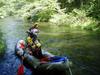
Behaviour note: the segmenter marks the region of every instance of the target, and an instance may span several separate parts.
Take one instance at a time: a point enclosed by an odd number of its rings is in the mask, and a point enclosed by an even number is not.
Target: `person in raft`
[[[37,39],[39,31],[38,26],[38,24],[36,23],[31,27],[30,27],[28,31],[27,30],[28,35],[32,37],[33,42]]]
[[[17,51],[16,49],[16,51],[19,56],[20,56],[22,60],[24,59],[25,49],[25,44],[24,40],[20,40],[20,42],[19,40],[16,46]]]
[[[29,28],[28,32],[27,30],[28,35],[27,40],[27,46],[30,50],[32,53],[32,55],[40,59],[41,58],[43,57],[41,49],[41,44],[39,40],[37,38],[39,32],[38,25],[36,22],[31,28]]]

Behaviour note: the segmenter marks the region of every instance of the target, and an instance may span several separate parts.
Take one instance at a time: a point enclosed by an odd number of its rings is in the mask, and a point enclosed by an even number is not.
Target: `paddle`
[[[23,61],[22,59],[21,63],[18,68],[17,75],[24,75],[24,68]]]
[[[17,75],[24,75],[24,66],[21,64],[18,69]]]

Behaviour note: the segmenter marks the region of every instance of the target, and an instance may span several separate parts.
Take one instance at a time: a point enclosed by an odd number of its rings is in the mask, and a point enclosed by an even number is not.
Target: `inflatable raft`
[[[50,57],[49,59],[52,61],[48,61],[44,62],[46,61],[40,61],[42,60],[38,59],[35,57],[31,55],[26,51],[25,51],[23,56],[24,58],[24,62],[28,62],[26,63],[34,69],[37,70],[38,73],[42,74],[44,72],[48,74],[49,75],[54,75],[54,73],[59,72],[58,74],[61,73],[60,75],[66,75],[66,70],[67,72],[69,65],[70,67],[69,59],[67,57],[61,56],[57,56],[50,53],[44,50],[42,50],[42,54],[45,56]],[[15,47],[15,52],[18,57],[21,58],[21,55],[17,53],[19,52],[17,51],[23,50],[19,48],[18,47],[18,42]],[[19,42],[21,40],[17,41]]]

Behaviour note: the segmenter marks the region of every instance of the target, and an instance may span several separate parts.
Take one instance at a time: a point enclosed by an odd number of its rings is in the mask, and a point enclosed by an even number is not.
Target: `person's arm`
[[[35,43],[37,47],[41,47],[41,43],[37,40],[36,39]]]
[[[39,29],[36,29],[36,33],[39,33]]]

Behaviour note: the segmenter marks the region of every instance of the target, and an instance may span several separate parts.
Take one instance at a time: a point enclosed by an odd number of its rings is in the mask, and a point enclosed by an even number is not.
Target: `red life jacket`
[[[20,44],[20,48],[24,49],[25,47],[25,45],[24,44]]]
[[[24,68],[23,64],[19,66],[18,70],[17,75],[24,75]]]

